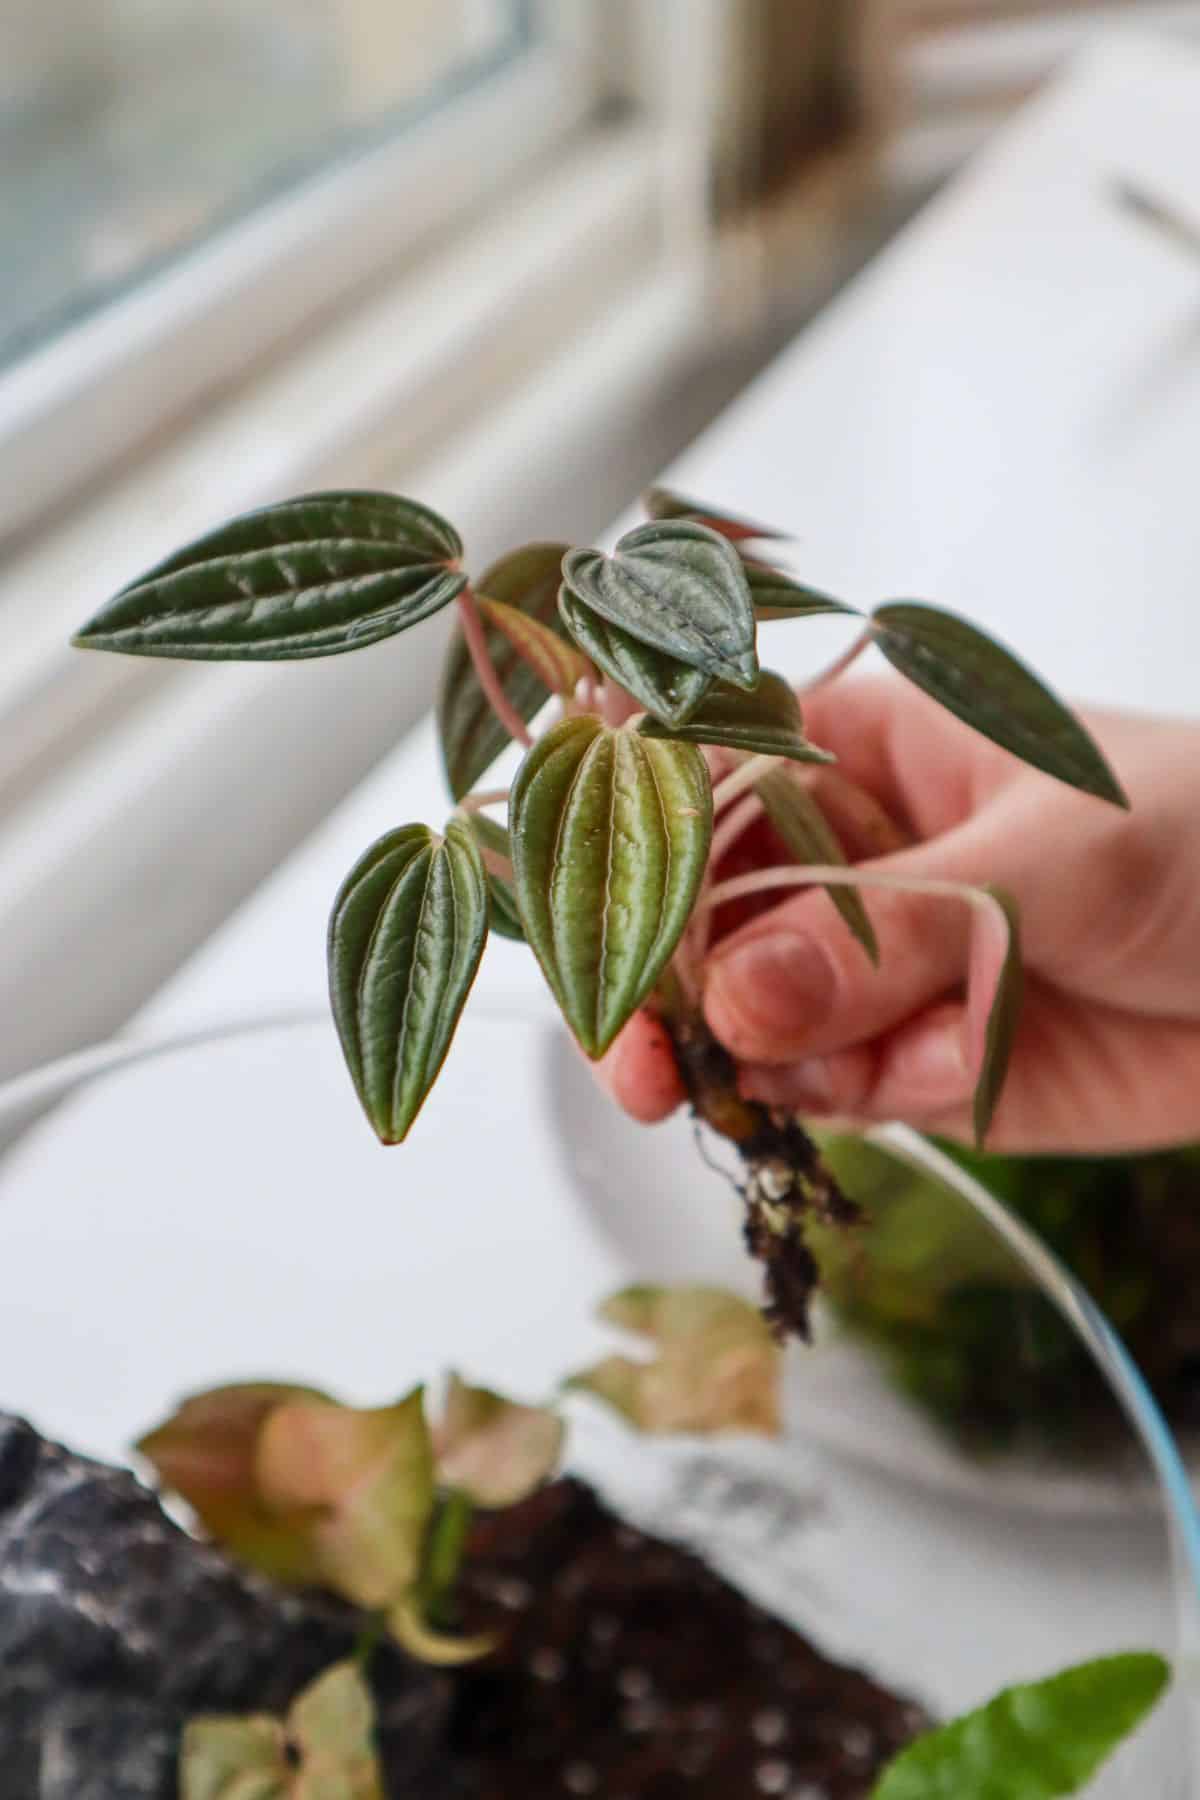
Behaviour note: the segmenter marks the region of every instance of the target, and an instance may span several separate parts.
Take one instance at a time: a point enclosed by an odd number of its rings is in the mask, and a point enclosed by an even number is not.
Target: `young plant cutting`
[[[733,1061],[704,1024],[705,955],[730,906],[758,908],[803,885],[822,886],[866,958],[879,958],[865,892],[898,885],[961,900],[973,920],[968,1010],[976,1075],[974,1134],[982,1147],[1003,1086],[1021,999],[1018,921],[1012,899],[993,888],[899,878],[849,865],[819,794],[838,782],[843,805],[879,812],[805,733],[801,694],[759,662],[758,624],[841,615],[854,635],[818,685],[833,683],[872,644],[904,678],[1013,755],[1097,802],[1127,805],[1118,781],[1081,723],[1029,670],[972,624],[931,604],[891,600],[868,614],[806,585],[781,563],[782,533],[658,488],[647,495],[648,520],[607,552],[556,543],[527,544],[475,576],[454,527],[417,501],[349,491],[301,497],[236,519],[168,558],[117,594],[76,636],[81,647],[179,659],[289,661],[364,649],[454,606],[458,620],[436,704],[452,810],[446,821],[401,823],[364,851],[333,899],[327,944],[331,1006],[349,1074],[371,1127],[384,1145],[403,1143],[447,1058],[491,930],[528,944],[580,1049],[597,1060],[639,1009],[651,1010],[668,1036],[697,1120],[737,1148],[746,1247],[763,1267],[762,1311],[710,1289],[632,1288],[608,1301],[603,1317],[639,1339],[640,1356],[614,1355],[569,1381],[644,1432],[777,1432],[781,1340],[807,1337],[822,1257],[841,1278],[840,1245],[859,1218],[852,1177],[844,1186],[799,1118],[742,1098]],[[330,1591],[362,1613],[360,1647],[296,1697],[286,1717],[207,1718],[188,1726],[181,1755],[181,1800],[238,1800],[242,1795],[361,1800],[389,1793],[376,1742],[370,1668],[380,1645],[396,1645],[425,1664],[463,1667],[460,1707],[485,1706],[478,1670],[502,1670],[512,1710],[516,1662],[554,1686],[567,1723],[596,1704],[569,1652],[571,1629],[549,1601],[518,1627],[504,1611],[503,1582],[540,1582],[567,1515],[588,1514],[605,1568],[617,1567],[621,1527],[578,1482],[556,1476],[565,1430],[556,1405],[522,1406],[452,1376],[436,1405],[417,1388],[394,1406],[356,1412],[318,1391],[260,1381],[195,1397],[139,1446],[213,1540],[278,1583]],[[809,1670],[763,1705],[772,1676],[756,1673],[758,1791],[857,1800],[1045,1800],[1076,1792],[1157,1701],[1168,1676],[1155,1655],[1117,1656],[1005,1694],[966,1720],[932,1731],[918,1707],[835,1664],[779,1625],[777,1656]],[[556,1785],[524,1766],[522,1793],[668,1794],[667,1774],[698,1794],[742,1791],[721,1743],[702,1750],[659,1701],[627,1735],[655,1747],[554,1762]],[[797,1788],[762,1719],[844,1710],[849,1742]],[[705,1606],[744,1609],[702,1629],[737,1635],[747,1604],[676,1550]],[[748,868],[745,846],[766,821],[785,856]],[[515,742],[524,754],[510,788],[485,785],[494,762]]]

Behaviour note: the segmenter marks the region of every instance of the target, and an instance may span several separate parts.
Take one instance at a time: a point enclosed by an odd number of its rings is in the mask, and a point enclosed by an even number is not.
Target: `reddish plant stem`
[[[845,672],[871,643],[872,637],[869,628],[861,632],[842,654],[823,670],[801,686],[797,691],[801,700],[806,696],[827,685]]]
[[[525,723],[506,695],[488,650],[485,631],[472,590],[467,586],[457,598],[464,639],[483,692],[495,715],[510,737],[525,747],[531,746],[534,740]]]

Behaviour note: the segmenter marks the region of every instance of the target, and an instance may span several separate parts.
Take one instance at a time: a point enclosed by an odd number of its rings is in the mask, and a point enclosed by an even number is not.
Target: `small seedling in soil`
[[[285,1716],[197,1717],[183,1730],[180,1800],[385,1800],[376,1738],[370,1662],[385,1637],[422,1659],[451,1667],[480,1662],[481,1680],[464,1673],[459,1755],[490,1760],[480,1793],[661,1791],[684,1779],[695,1793],[790,1792],[796,1769],[840,1800],[950,1800],[985,1791],[991,1800],[1050,1800],[1076,1791],[1156,1703],[1168,1676],[1158,1656],[1115,1656],[1006,1693],[957,1723],[932,1731],[920,1709],[834,1662],[744,1601],[686,1553],[618,1524],[576,1481],[556,1480],[565,1426],[555,1405],[522,1405],[451,1375],[435,1405],[417,1388],[394,1405],[359,1411],[310,1388],[261,1381],[196,1395],[138,1445],[166,1486],[185,1498],[208,1533],[249,1565],[287,1584],[328,1589],[361,1610],[360,1648],[297,1695]],[[714,1289],[636,1287],[611,1297],[600,1316],[639,1342],[639,1356],[612,1355],[565,1384],[614,1406],[638,1430],[667,1433],[778,1432],[781,1351],[755,1307]],[[713,1700],[711,1660],[732,1653]]]
[[[474,577],[455,528],[420,503],[380,492],[309,494],[236,519],[167,558],[113,597],[75,638],[82,647],[177,659],[291,661],[363,649],[454,605],[459,617],[437,700],[443,759],[455,810],[441,828],[404,822],[366,849],[334,899],[327,944],[332,1008],[348,1067],[368,1120],[384,1144],[405,1139],[444,1061],[491,931],[528,942],[575,1038],[588,1057],[601,1057],[636,1010],[652,1008],[669,1034],[697,1117],[738,1147],[747,1245],[765,1268],[765,1314],[775,1330],[806,1337],[817,1269],[807,1235],[809,1223],[845,1225],[857,1216],[798,1119],[741,1098],[732,1060],[706,1029],[699,1000],[713,919],[730,901],[757,905],[801,884],[823,885],[866,957],[879,955],[863,890],[904,885],[955,896],[971,909],[974,930],[969,1003],[976,1071],[975,1130],[982,1143],[1002,1086],[1019,1007],[1018,921],[1010,899],[986,887],[912,881],[847,866],[812,777],[840,780],[843,797],[873,807],[807,736],[797,695],[758,660],[760,622],[843,616],[854,636],[822,681],[834,682],[869,644],[933,699],[1016,756],[1093,797],[1125,806],[1118,782],[1084,728],[1029,670],[972,624],[931,604],[890,600],[869,614],[807,585],[779,560],[780,532],[657,488],[646,497],[650,521],[625,535],[611,554],[560,543],[527,544]],[[786,848],[786,861],[729,876],[729,855],[764,815]],[[511,789],[477,787],[512,741],[525,752]]]

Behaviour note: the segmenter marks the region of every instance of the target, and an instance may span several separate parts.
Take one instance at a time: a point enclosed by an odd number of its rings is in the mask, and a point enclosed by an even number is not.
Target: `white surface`
[[[1117,35],[1021,117],[682,458],[670,477],[682,488],[797,529],[797,568],[817,585],[867,604],[889,596],[923,597],[957,608],[997,631],[1065,692],[1092,700],[1192,713],[1198,708],[1200,521],[1200,263],[1115,207],[1107,185],[1113,173],[1132,175],[1200,218],[1200,61],[1189,51]],[[439,815],[446,803],[429,726],[412,735],[155,1000],[145,1022],[180,1023],[321,997],[327,906],[345,870],[373,837],[406,818]],[[832,626],[773,626],[769,656],[796,673],[817,663],[830,645]],[[482,992],[541,994],[527,952],[493,943],[481,976]]]

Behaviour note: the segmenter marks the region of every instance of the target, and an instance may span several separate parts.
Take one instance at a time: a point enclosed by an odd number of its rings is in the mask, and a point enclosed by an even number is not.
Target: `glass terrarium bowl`
[[[702,1160],[684,1121],[648,1132],[616,1114],[552,1019],[475,1006],[465,1018],[437,1087],[403,1148],[381,1150],[363,1122],[327,1018],[261,1023],[157,1046],[122,1040],[18,1080],[0,1094],[0,1265],[5,1273],[0,1325],[0,1404],[77,1449],[115,1460],[185,1392],[252,1376],[309,1381],[358,1404],[379,1404],[450,1368],[525,1398],[547,1398],[566,1375],[620,1346],[592,1315],[599,1299],[634,1280],[709,1281],[755,1294],[756,1272],[738,1253],[738,1209],[726,1176]],[[1102,1800],[1184,1800],[1200,1791],[1200,1528],[1177,1447],[1120,1343],[1080,1288],[991,1196],[911,1133],[881,1133],[889,1154],[917,1162],[942,1183],[946,1208],[969,1213],[1029,1289],[1084,1346],[1088,1393],[1112,1396],[1100,1448],[1025,1416],[1021,1358],[1005,1374],[1010,1432],[1002,1448],[949,1438],[893,1390],[875,1358],[837,1323],[819,1319],[816,1346],[788,1351],[783,1438],[642,1439],[590,1401],[572,1400],[569,1463],[635,1524],[691,1544],[732,1581],[838,1661],[856,1664],[941,1717],[964,1710],[1001,1688],[1110,1651],[1158,1648],[1174,1661],[1174,1686],[1149,1722],[1087,1791]]]

